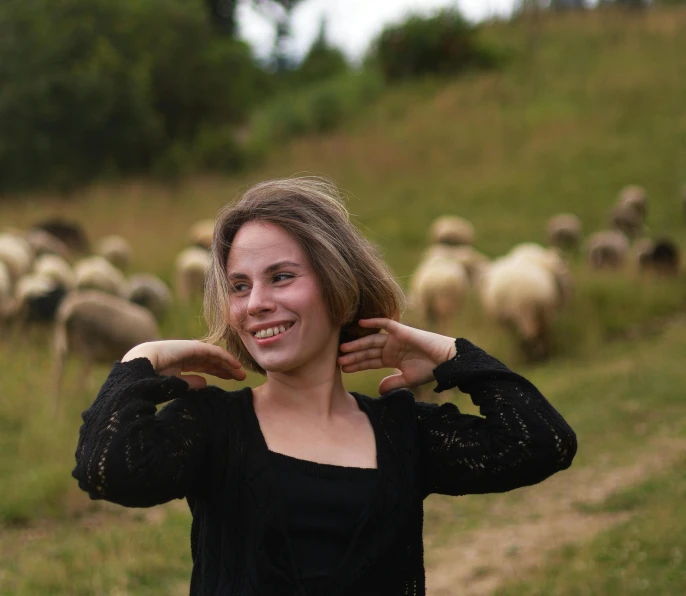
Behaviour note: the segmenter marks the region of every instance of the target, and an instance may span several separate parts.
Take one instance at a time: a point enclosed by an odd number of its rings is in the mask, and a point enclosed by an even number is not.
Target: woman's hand
[[[376,318],[359,320],[360,327],[381,329],[381,332],[366,336],[340,345],[340,350],[345,353],[337,361],[343,372],[347,373],[380,368],[395,368],[400,372],[384,378],[379,385],[379,392],[383,394],[394,389],[405,387],[415,387],[434,380],[433,369],[440,364],[453,357],[456,353],[455,339],[434,333],[410,327],[386,318]]]
[[[203,377],[198,375],[185,375],[181,373],[189,372],[204,373],[224,379],[233,379],[241,381],[246,378],[246,374],[238,360],[223,348],[195,340],[166,340],[140,344],[129,351],[121,360],[123,362],[140,357],[148,358],[156,372],[161,375],[176,376],[187,382],[190,389],[200,389],[206,387],[207,383]]]

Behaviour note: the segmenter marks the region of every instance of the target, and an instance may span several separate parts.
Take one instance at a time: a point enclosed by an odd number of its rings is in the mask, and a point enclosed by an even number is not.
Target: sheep
[[[67,289],[51,278],[40,274],[31,273],[20,278],[15,289],[13,311],[12,315],[16,322],[28,323],[33,322],[50,322],[54,320],[57,309],[67,293]]]
[[[126,290],[126,280],[124,274],[102,256],[92,256],[83,259],[76,263],[74,270],[77,289],[96,289],[117,296],[123,296]]]
[[[651,238],[645,237],[636,241],[632,246],[630,250],[631,258],[637,269],[641,271],[648,267],[648,262],[654,249],[655,243]]]
[[[648,195],[644,187],[637,185],[628,185],[621,190],[617,202],[618,206],[628,207],[636,211],[643,222],[646,218],[647,212]]]
[[[567,264],[559,251],[555,247],[547,248],[535,243],[527,243],[518,244],[511,248],[507,256],[514,259],[523,259],[543,267],[553,275],[559,291],[560,299],[560,307],[566,304],[571,300],[574,290],[574,283],[572,274]]]
[[[532,361],[543,359],[549,357],[552,347],[552,327],[555,316],[562,303],[562,298],[554,275],[544,267],[528,259],[505,256],[490,263],[480,274],[477,286],[481,304],[486,314],[514,334],[526,359]]]
[[[189,228],[189,238],[191,245],[210,250],[212,245],[215,222],[213,219],[204,219],[196,222]]]
[[[132,348],[140,343],[159,340],[160,336],[158,325],[152,313],[146,309],[119,297],[95,290],[75,290],[67,295],[58,309],[56,318],[53,343],[54,357],[54,393],[57,398],[61,390],[65,363],[69,354],[77,354],[83,362],[82,381],[86,379],[93,363],[105,363],[110,364],[115,360],[120,359]]]
[[[570,213],[560,213],[549,218],[546,225],[546,232],[549,245],[565,250],[575,250],[580,246],[582,235],[582,224],[580,218],[574,214]]]
[[[636,208],[630,204],[618,204],[613,207],[609,216],[609,228],[622,232],[630,239],[636,239],[644,232],[644,221],[642,216]]]
[[[459,246],[453,246],[442,244],[434,244],[427,249],[422,256],[422,262],[438,256],[450,259],[464,266],[471,282],[473,280],[479,267],[484,264],[489,262],[490,258],[479,252],[472,246],[465,245]]]
[[[62,287],[66,290],[74,289],[76,285],[76,277],[74,272],[68,262],[61,257],[55,254],[45,254],[40,256],[35,260],[32,270],[36,275],[42,276],[51,279],[58,285]]]
[[[87,235],[84,229],[79,223],[59,218],[52,218],[34,224],[30,227],[33,229],[43,230],[62,241],[73,253],[90,254],[90,243]]]
[[[16,283],[20,277],[29,271],[33,261],[33,252],[28,242],[21,236],[8,233],[0,234],[0,259],[7,267],[12,284]]]
[[[60,256],[67,262],[71,262],[73,254],[69,247],[62,241],[46,231],[40,229],[28,230],[25,237],[31,247],[36,257],[47,254],[52,254]]]
[[[179,253],[175,261],[175,293],[179,300],[186,303],[195,298],[203,296],[204,292],[205,277],[210,265],[211,259],[209,251],[196,247],[188,247]]]
[[[601,230],[591,235],[587,240],[585,245],[585,249],[587,261],[592,269],[619,269],[624,265],[629,251],[629,242],[626,236],[621,232],[614,230]]]
[[[678,275],[680,264],[680,251],[678,245],[672,240],[666,238],[655,241],[645,239],[645,242],[638,243],[634,247],[634,254],[640,273],[652,273],[658,276],[667,277],[673,277]]]
[[[125,238],[119,235],[109,235],[100,239],[97,244],[95,253],[103,257],[120,270],[124,271],[127,270],[130,264],[133,252],[131,245]]]
[[[14,301],[12,293],[12,282],[9,269],[4,262],[0,261],[0,323],[11,317],[14,310]]]
[[[409,301],[412,308],[420,312],[425,321],[430,325],[444,330],[454,316],[462,309],[465,303],[469,287],[469,281],[465,267],[449,258],[438,256],[434,256],[421,263],[412,278]]]
[[[172,302],[172,295],[170,290],[166,284],[158,277],[147,273],[141,273],[132,276],[129,280],[126,295],[126,299],[150,310],[158,321],[162,320]]]
[[[475,238],[475,233],[473,224],[465,219],[457,216],[445,215],[434,220],[430,229],[430,242],[433,244],[445,244],[454,246],[461,245],[473,245]]]

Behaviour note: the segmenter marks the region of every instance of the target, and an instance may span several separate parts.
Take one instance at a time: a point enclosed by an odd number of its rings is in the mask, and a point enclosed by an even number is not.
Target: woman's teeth
[[[254,334],[256,338],[260,339],[274,336],[284,332],[287,330],[287,326],[282,325],[270,328],[261,330]],[[290,326],[288,324],[288,329]]]

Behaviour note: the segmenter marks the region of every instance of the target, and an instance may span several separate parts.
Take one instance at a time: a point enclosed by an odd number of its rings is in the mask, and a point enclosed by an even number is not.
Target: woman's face
[[[338,350],[340,328],[333,325],[322,295],[319,281],[299,243],[281,227],[267,222],[250,222],[243,225],[234,237],[227,261],[227,273],[231,287],[230,294],[231,322],[236,328],[247,350],[259,365],[268,372],[295,372],[322,363],[326,365],[335,360]]]

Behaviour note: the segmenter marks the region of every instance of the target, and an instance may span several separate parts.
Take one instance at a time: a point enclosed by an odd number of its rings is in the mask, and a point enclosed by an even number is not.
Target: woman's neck
[[[267,373],[267,382],[253,390],[255,398],[276,407],[298,412],[304,416],[316,418],[328,418],[334,414],[342,412],[349,408],[355,400],[344,388],[340,369],[335,364],[328,370],[320,370],[313,374]]]

